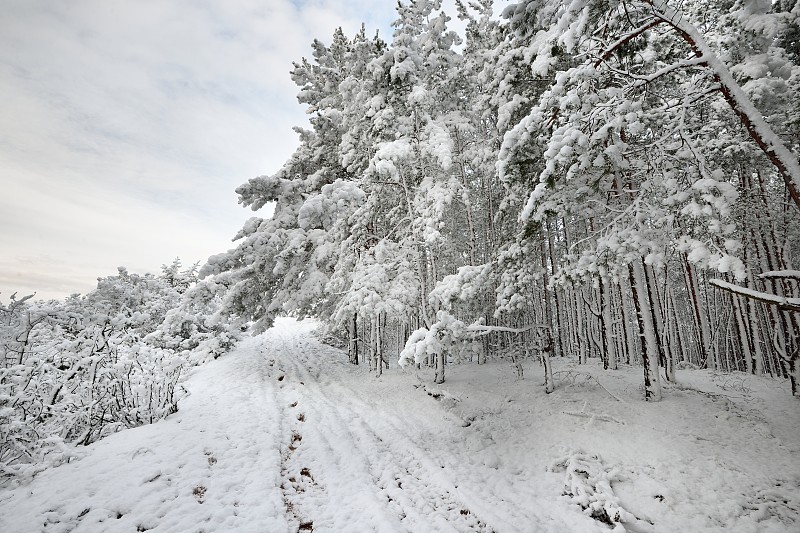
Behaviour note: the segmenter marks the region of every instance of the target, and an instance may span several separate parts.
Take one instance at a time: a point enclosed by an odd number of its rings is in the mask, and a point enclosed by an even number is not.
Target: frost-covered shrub
[[[186,290],[179,305],[166,313],[163,322],[144,339],[150,344],[182,354],[191,364],[198,365],[217,358],[232,348],[240,338],[240,322],[229,322],[227,318],[218,312],[221,307],[220,296],[210,283],[202,282]]]
[[[565,482],[564,495],[569,496],[584,510],[585,514],[616,529],[616,524],[628,522],[635,523],[638,519],[621,505],[619,498],[614,494],[612,483],[620,479],[620,472],[615,468],[608,468],[599,456],[589,454],[579,451],[574,451],[556,461],[548,469],[553,472],[565,472]]]
[[[0,475],[6,476],[23,474],[65,460],[73,453],[68,445],[86,445],[121,429],[152,423],[177,410],[176,385],[186,362],[170,352],[138,343],[130,345],[125,338],[104,340],[101,350],[99,344],[73,344],[73,348],[83,345],[80,352],[62,352],[52,345],[39,356],[27,357],[23,364],[0,369],[0,418],[3,428],[0,439]]]
[[[136,275],[120,267],[118,275],[99,279],[97,288],[84,297],[72,296],[61,302],[32,302],[30,297],[16,299],[13,295],[7,305],[0,305],[0,478],[25,478],[49,466],[63,462],[78,453],[76,446],[87,445],[120,430],[154,422],[177,410],[179,380],[186,366],[213,358],[232,347],[236,339],[221,323],[205,328],[205,312],[212,308],[195,309],[183,335],[167,335],[175,316],[188,317],[182,293],[187,290],[185,275],[165,268],[165,276]],[[184,315],[176,315],[174,309],[184,309]]]

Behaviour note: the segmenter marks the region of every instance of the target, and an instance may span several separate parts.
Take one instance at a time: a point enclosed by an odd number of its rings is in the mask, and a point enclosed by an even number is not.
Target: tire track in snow
[[[380,440],[380,435],[391,436],[384,447],[388,454],[382,455],[397,469],[399,458],[415,461],[409,469],[427,484],[434,484],[440,492],[448,494],[447,503],[442,509],[454,510],[453,501],[459,503],[458,512],[464,511],[467,516],[481,516],[480,525],[468,530],[526,531],[532,528],[544,531],[563,531],[562,526],[553,521],[551,510],[554,501],[549,498],[543,500],[541,492],[521,471],[511,467],[504,470],[503,475],[498,475],[497,466],[489,466],[480,458],[473,458],[464,448],[464,438],[479,433],[483,440],[493,441],[490,430],[480,430],[475,426],[468,430],[463,428],[463,418],[448,410],[441,411],[445,420],[440,431],[408,430],[414,421],[385,409],[378,409],[359,395],[346,380],[336,379],[336,366],[344,373],[352,374],[353,366],[341,359],[332,360],[325,355],[337,351],[307,334],[293,337],[284,342],[292,342],[293,352],[298,358],[294,362],[299,372],[323,380],[318,384],[325,389],[324,397],[329,404],[345,413],[370,413],[377,416],[359,416],[356,420],[363,430]],[[537,501],[542,501],[541,512],[529,503]],[[461,452],[454,456],[452,447]],[[465,460],[470,466],[464,469]],[[454,432],[447,437],[448,430]]]
[[[314,382],[298,372],[294,359],[294,346],[290,339],[273,331],[272,338],[272,352],[285,379],[281,381],[282,403],[288,407],[284,419],[295,418],[296,424],[286,437],[284,457],[285,461],[282,469],[284,492],[290,522],[297,532],[305,524],[306,530],[325,531],[360,530],[366,527],[375,531],[401,531],[400,523],[380,514],[381,502],[358,488],[363,481],[363,472],[345,459],[340,449],[358,449],[349,434],[330,427],[324,421],[333,416],[338,426],[346,427],[340,416],[319,408],[317,395],[313,392]],[[303,422],[295,417],[302,412]]]
[[[534,491],[529,479],[511,469],[498,477],[496,467],[490,467],[481,461],[475,462],[463,448],[463,441],[467,433],[480,433],[483,440],[493,441],[491,433],[474,427],[461,433],[464,419],[444,410],[444,424],[451,423],[458,433],[447,439],[436,433],[422,432],[414,437],[407,432],[410,421],[384,411],[379,417],[360,420],[375,434],[384,433],[395,435],[402,444],[402,448],[410,457],[414,457],[427,476],[440,480],[439,485],[449,492],[458,493],[459,500],[465,503],[464,509],[480,516],[499,531],[514,531],[527,530],[521,524],[543,523],[549,519],[531,513],[530,502],[540,500],[541,496]],[[349,402],[350,409],[368,411],[372,407],[346,386],[333,383],[341,392],[334,393],[334,401]],[[457,465],[457,475],[464,476],[466,470],[472,475],[456,480],[448,472],[455,461]],[[450,446],[461,447],[461,454],[455,456]],[[463,468],[465,461],[471,465],[468,469]]]
[[[316,484],[309,469],[305,467],[299,467],[294,454],[302,443],[302,436],[297,423],[305,420],[305,414],[298,415],[292,422],[292,412],[298,412],[298,399],[290,400],[291,395],[286,392],[287,375],[282,362],[282,356],[285,350],[283,341],[271,330],[259,338],[263,346],[261,358],[251,372],[259,375],[265,390],[271,390],[274,402],[280,413],[279,422],[272,432],[278,435],[280,460],[280,488],[288,531],[313,531],[314,527],[313,520],[309,518],[308,512],[296,503],[300,495],[311,490],[316,490]]]
[[[382,438],[362,414],[368,408],[355,399],[331,398],[324,384],[320,383],[321,366],[312,364],[303,350],[310,347],[316,351],[313,341],[286,334],[276,338],[276,355],[286,376],[284,388],[299,408],[304,408],[308,423],[303,425],[300,442],[288,457],[293,464],[286,471],[297,472],[298,467],[309,472],[313,489],[304,488],[288,496],[293,512],[316,514],[312,521],[314,530],[338,531],[353,525],[333,502],[370,500],[367,514],[376,515],[366,519],[371,529],[378,531],[413,531],[430,530],[464,532],[493,530],[477,517],[458,497],[457,488],[441,474],[442,467],[425,458],[427,453],[397,431],[392,431],[391,441]]]

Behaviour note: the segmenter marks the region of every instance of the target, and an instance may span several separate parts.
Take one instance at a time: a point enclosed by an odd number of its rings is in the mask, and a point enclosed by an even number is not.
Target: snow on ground
[[[313,322],[280,321],[277,328],[243,342],[235,351],[197,370],[184,384],[191,394],[181,402],[179,412],[154,425],[123,431],[89,447],[82,459],[42,473],[27,485],[0,488],[0,532],[253,532],[316,531],[341,532],[489,532],[603,532],[612,528],[604,521],[622,519],[618,532],[784,532],[800,530],[800,411],[783,382],[741,374],[719,375],[707,371],[679,370],[680,386],[665,387],[664,401],[655,405],[641,401],[641,368],[605,372],[594,362],[582,367],[566,360],[554,361],[558,388],[545,396],[539,366],[528,361],[524,380],[509,363],[449,365],[446,384],[432,385],[432,370],[402,371],[394,367],[377,380],[362,367],[353,368],[339,351],[321,344],[312,334]]]

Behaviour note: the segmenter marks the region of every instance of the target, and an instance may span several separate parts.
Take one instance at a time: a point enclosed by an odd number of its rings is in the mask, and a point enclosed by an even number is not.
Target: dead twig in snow
[[[626,403],[626,402],[609,391],[606,387],[602,385],[596,377],[584,372],[579,372],[571,370],[559,371],[553,373],[554,379],[556,376],[565,381],[569,379],[573,385],[579,383],[584,384],[590,382],[592,382],[600,387],[614,399],[621,403]]]

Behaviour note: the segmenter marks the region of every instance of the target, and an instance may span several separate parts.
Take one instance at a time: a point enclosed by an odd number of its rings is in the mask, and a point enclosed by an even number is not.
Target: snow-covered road
[[[551,508],[559,489],[548,502],[542,502],[543,516],[530,515],[532,495],[521,482],[486,483],[488,477],[497,477],[496,464],[487,464],[481,454],[453,455],[454,449],[465,449],[463,420],[437,408],[431,417],[429,396],[423,394],[398,404],[396,390],[382,392],[379,382],[364,390],[358,385],[371,377],[355,373],[339,352],[320,343],[309,333],[314,324],[283,321],[280,327],[245,341],[232,353],[199,369],[188,381],[190,395],[182,401],[179,412],[162,422],[113,435],[89,448],[84,458],[40,474],[31,484],[17,490],[0,493],[0,532],[85,532],[104,531],[203,532],[364,531],[396,532],[403,531],[563,531],[572,521],[594,530],[594,523],[562,502],[560,512]]]
[[[266,380],[277,390],[277,404],[283,413],[281,484],[290,530],[412,532],[430,531],[453,532],[486,531],[565,531],[567,517],[557,515],[543,516],[531,512],[536,497],[525,480],[507,479],[502,493],[486,480],[498,477],[497,464],[487,464],[479,453],[474,458],[464,446],[464,420],[431,405],[437,403],[427,395],[401,395],[390,379],[382,385],[374,380],[364,388],[365,375],[355,375],[340,352],[322,345],[304,331],[284,326],[269,332],[269,341],[260,346],[266,366]],[[585,527],[587,520],[564,505],[560,513],[572,516]],[[540,502],[542,508],[550,507],[555,499]]]
[[[189,395],[181,401],[179,412],[156,424],[118,433],[91,446],[72,463],[45,471],[28,484],[0,489],[0,532],[286,532],[309,531],[346,532],[597,532],[610,530],[564,494],[566,482],[592,479],[584,502],[628,511],[624,531],[791,531],[800,512],[800,475],[794,458],[800,449],[792,398],[785,404],[786,413],[772,422],[754,408],[764,402],[752,391],[744,404],[729,396],[676,389],[658,406],[638,401],[638,371],[600,374],[616,397],[589,382],[564,381],[554,395],[543,395],[538,376],[519,381],[504,364],[452,367],[446,385],[434,388],[428,379],[394,369],[379,380],[348,364],[342,353],[321,343],[311,333],[314,323],[283,320],[266,334],[244,340],[233,352],[196,370],[186,383]],[[778,413],[784,404],[767,403],[764,412]],[[708,374],[690,374],[695,381]]]

